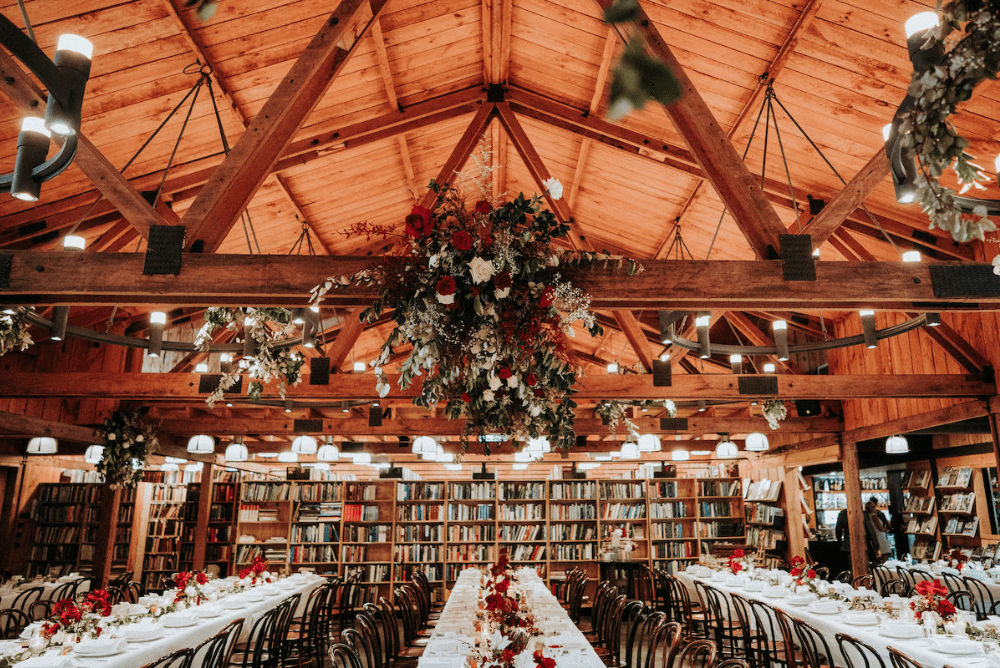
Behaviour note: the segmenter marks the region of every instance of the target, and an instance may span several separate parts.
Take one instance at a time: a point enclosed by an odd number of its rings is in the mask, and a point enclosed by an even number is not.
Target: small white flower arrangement
[[[763,405],[763,416],[772,430],[776,430],[780,428],[779,422],[787,418],[787,408],[782,400],[766,400]]]
[[[16,349],[23,351],[34,342],[27,331],[26,311],[19,310],[13,314],[5,313],[0,313],[0,357]]]

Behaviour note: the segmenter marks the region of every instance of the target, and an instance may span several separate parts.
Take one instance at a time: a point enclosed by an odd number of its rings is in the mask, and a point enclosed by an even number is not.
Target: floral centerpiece
[[[265,583],[273,582],[275,578],[267,569],[267,562],[261,557],[255,557],[251,565],[241,570],[238,575],[244,586],[253,586]]]
[[[963,569],[969,560],[969,556],[965,554],[959,549],[955,548],[948,555],[947,565],[960,571]]]
[[[914,588],[919,597],[916,601],[910,601],[910,607],[919,623],[936,628],[951,620],[956,612],[955,606],[945,598],[948,594],[948,590],[938,579],[932,580],[923,580],[917,583]]]
[[[808,567],[805,559],[798,555],[792,558],[789,574],[794,578],[793,583],[796,588],[801,587],[806,587],[814,593],[818,593],[818,586],[819,580],[818,575],[814,569]]]
[[[628,414],[628,406],[635,406],[645,408],[665,408],[667,416],[671,418],[676,417],[676,405],[671,399],[661,401],[645,400],[622,401],[610,400],[598,402],[595,407],[595,412],[609,428],[612,433],[616,433],[619,425],[624,425],[628,434],[639,436],[639,430]]]
[[[111,615],[112,609],[108,592],[102,588],[86,594],[85,598],[79,603],[71,599],[60,600],[53,607],[51,617],[41,626],[41,635],[52,641],[58,641],[60,633],[65,640],[67,636],[76,635],[72,639],[78,642],[88,634],[99,637],[102,632],[105,619]]]
[[[0,313],[0,357],[16,349],[23,351],[34,342],[27,331],[26,311],[18,309],[15,313]]]
[[[176,593],[173,602],[175,604],[185,604],[188,606],[198,606],[204,601],[208,601],[208,595],[200,588],[208,583],[208,577],[206,573],[200,572],[187,571],[174,574],[173,578],[176,589]]]
[[[787,408],[784,402],[780,400],[767,400],[763,402],[762,410],[762,414],[771,430],[777,430],[780,426],[779,422],[787,418]]]
[[[97,471],[103,474],[106,482],[113,488],[134,486],[141,480],[144,466],[148,457],[158,446],[158,440],[151,427],[141,423],[147,409],[141,409],[135,412],[116,411],[110,418],[104,420],[104,447],[100,461],[96,465]]]
[[[752,560],[746,556],[745,551],[741,548],[736,548],[729,558],[727,564],[728,567],[734,575],[738,574],[753,567]]]
[[[560,275],[561,266],[599,262],[625,268],[629,274],[642,269],[633,261],[603,253],[557,251],[553,243],[566,237],[570,228],[542,206],[539,195],[527,200],[523,195],[504,203],[481,199],[470,209],[455,187],[430,183],[437,196],[433,210],[417,205],[406,218],[402,235],[389,227],[358,223],[352,233],[400,237],[399,257],[352,275],[332,276],[313,289],[312,303],[317,306],[328,292],[353,285],[377,287],[380,296],[360,316],[370,322],[391,308],[396,325],[382,346],[380,355],[373,363],[377,391],[383,398],[391,389],[384,369],[404,344],[412,347],[400,367],[399,386],[407,389],[417,376],[424,376],[420,392],[413,403],[428,408],[444,403],[447,418],[467,420],[461,443],[467,448],[470,434],[502,433],[520,442],[546,435],[554,446],[567,449],[574,445],[572,388],[578,373],[566,340],[579,320],[593,336],[603,332],[589,306],[590,298]],[[546,183],[550,197],[558,200],[563,186],[553,179]]]

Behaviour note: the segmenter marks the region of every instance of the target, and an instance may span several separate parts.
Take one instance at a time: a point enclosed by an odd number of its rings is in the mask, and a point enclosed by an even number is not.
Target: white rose
[[[467,263],[474,283],[479,284],[490,280],[495,272],[495,269],[491,261],[490,261],[477,256]]]
[[[428,264],[429,268],[433,268],[437,267],[438,263],[438,256],[439,255],[435,254],[428,259]]]
[[[454,303],[455,296],[454,294],[446,295],[442,295],[437,292],[436,297],[438,302],[442,304],[449,305]]]
[[[491,390],[483,390],[482,396],[484,400],[490,402],[494,401],[494,392]]]
[[[488,382],[491,390],[499,390],[503,383],[501,379],[494,375],[490,375],[488,378]]]
[[[560,256],[557,254],[553,254],[548,261],[549,266],[555,267],[559,266],[560,262]]]
[[[543,181],[541,185],[545,186],[553,200],[560,200],[563,194],[563,185],[558,180],[553,177]]]
[[[507,380],[508,387],[513,388],[517,388],[519,380],[517,374],[512,374]]]
[[[115,433],[112,432],[107,434],[107,438],[109,441],[113,441],[116,440],[116,436]]]
[[[136,437],[136,442],[138,442],[140,443],[144,441],[144,436],[141,434]]]
[[[509,296],[510,288],[506,288],[500,289],[495,290],[495,299],[504,299]]]
[[[184,591],[185,596],[193,598],[198,595],[197,590],[191,586],[187,586]]]

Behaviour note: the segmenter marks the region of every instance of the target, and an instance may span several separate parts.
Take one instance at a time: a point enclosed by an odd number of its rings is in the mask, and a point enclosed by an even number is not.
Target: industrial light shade
[[[284,463],[298,463],[298,454],[294,452],[288,451],[284,451],[279,453],[278,457],[278,461]]]
[[[933,11],[926,11],[915,14],[905,22],[904,27],[907,38],[914,36],[916,34],[937,26],[939,22],[937,13]]]
[[[248,460],[249,456],[247,447],[243,443],[234,442],[227,446],[225,453],[225,460],[228,462],[243,462]]]
[[[719,442],[716,449],[716,457],[720,459],[732,459],[738,457],[738,448],[735,443],[727,440],[724,440]]]
[[[877,348],[878,344],[876,330],[875,313],[871,310],[861,310],[859,313],[863,329],[863,337],[866,348],[871,349]]]
[[[688,461],[690,458],[690,454],[688,450],[684,449],[677,449],[672,451],[671,456],[672,461]]]
[[[190,438],[187,445],[187,451],[191,453],[200,454],[210,454],[214,453],[214,440],[212,437],[205,435],[195,435]]]
[[[87,464],[96,464],[100,462],[102,458],[104,450],[104,447],[100,445],[89,445],[85,453],[84,459]]]
[[[758,432],[755,432],[748,435],[746,439],[746,451],[759,452],[769,450],[769,445],[767,437],[763,434]]]
[[[909,452],[908,441],[904,436],[898,435],[894,435],[887,438],[885,445],[885,452],[888,454],[904,454]]]
[[[420,436],[415,438],[411,447],[411,451],[415,454],[432,453],[436,453],[437,443],[434,438],[427,436]]]
[[[56,439],[49,437],[35,437],[29,440],[27,447],[26,454],[36,454],[40,455],[55,454],[58,452],[58,443]]]
[[[621,458],[632,460],[641,458],[641,451],[637,442],[627,441],[622,444],[622,447],[620,453]]]
[[[360,465],[361,464],[371,464],[371,454],[366,452],[359,452],[353,454],[354,464]]]
[[[324,462],[338,461],[340,456],[340,452],[338,447],[328,442],[328,443],[320,447],[317,452],[317,460]]]
[[[449,463],[454,462],[455,457],[454,453],[450,452],[446,452],[441,446],[438,446],[436,457],[435,461],[441,463]]]
[[[640,452],[656,452],[661,451],[662,447],[660,438],[654,434],[642,434],[638,440],[638,445]]]
[[[316,454],[318,445],[317,441],[314,437],[307,435],[299,435],[293,441],[291,451],[294,453],[307,455]]]
[[[783,320],[777,320],[772,323],[772,327],[774,335],[777,356],[779,361],[787,361],[790,356],[788,342],[787,323]]]
[[[542,454],[551,452],[551,445],[548,439],[544,437],[533,439],[528,439],[528,450],[533,453],[535,453],[540,458]]]

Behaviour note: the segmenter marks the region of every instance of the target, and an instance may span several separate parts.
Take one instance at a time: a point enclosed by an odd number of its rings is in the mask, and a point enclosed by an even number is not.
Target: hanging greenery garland
[[[771,430],[776,430],[780,428],[779,422],[787,418],[787,408],[784,402],[780,400],[765,400],[762,407],[762,413]]]
[[[27,324],[26,320],[27,310],[18,309],[14,314],[0,313],[0,357],[16,349],[23,351],[34,342],[27,331]]]
[[[676,414],[676,404],[671,400],[667,399],[662,401],[646,400],[641,401],[637,400],[627,401],[608,400],[599,402],[595,407],[595,413],[608,425],[611,432],[616,434],[619,425],[624,425],[627,435],[639,436],[639,430],[637,426],[628,415],[628,408],[632,406],[644,408],[665,408],[669,418],[674,418]]]
[[[144,467],[148,457],[158,446],[158,440],[151,426],[144,425],[142,421],[148,410],[143,408],[133,412],[116,411],[111,417],[104,420],[104,447],[101,459],[96,466],[97,471],[103,474],[105,481],[113,489],[134,486],[141,481]]]

